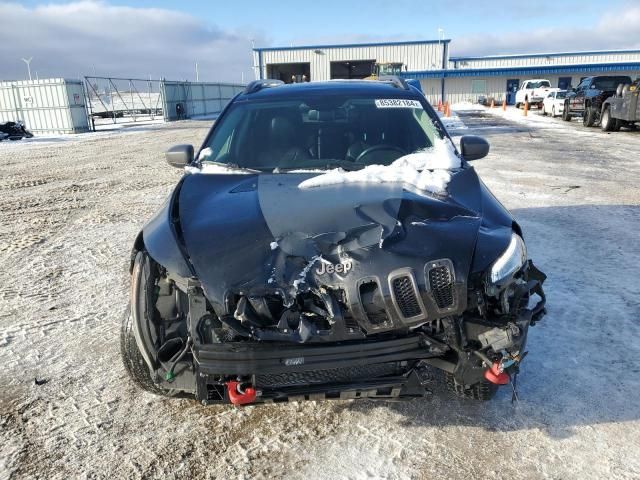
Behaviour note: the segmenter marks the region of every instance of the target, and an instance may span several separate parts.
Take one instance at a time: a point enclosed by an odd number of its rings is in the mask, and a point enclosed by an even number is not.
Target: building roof
[[[407,78],[437,78],[476,77],[534,75],[566,74],[577,73],[609,72],[628,71],[640,71],[640,62],[610,62],[606,63],[587,63],[567,65],[525,66],[490,68],[456,69],[402,72],[401,76]]]
[[[543,53],[521,54],[489,55],[491,56],[468,56],[450,57],[450,61],[455,61],[453,62],[462,61],[482,60],[505,59],[532,58],[568,56],[585,55],[610,54],[633,54],[640,53],[640,50],[602,50],[598,51],[585,51],[563,52]]]
[[[365,47],[374,47],[395,46],[427,44],[448,43],[452,40],[448,39],[443,39],[441,40],[426,40],[408,41],[386,42],[361,43],[341,44],[328,44],[310,45],[281,47],[261,47],[253,48],[253,51],[259,52],[262,51],[276,51],[299,50],[315,49],[342,48]]]

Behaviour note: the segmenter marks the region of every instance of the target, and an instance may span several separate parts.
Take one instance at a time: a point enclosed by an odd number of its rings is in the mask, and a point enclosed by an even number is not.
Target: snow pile
[[[477,103],[473,103],[468,101],[464,101],[451,104],[451,110],[456,111],[475,111],[482,110],[485,108],[481,104]]]
[[[346,171],[340,168],[331,170],[322,175],[305,180],[299,184],[299,188],[305,189],[331,185],[350,183],[401,183],[406,186],[413,187],[418,190],[436,193],[445,193],[451,177],[450,170],[461,167],[461,162],[449,140],[437,139],[433,147],[415,152],[401,157],[388,166],[378,165],[371,165],[357,171]]]
[[[445,127],[448,131],[455,130],[462,130],[468,128],[456,113],[451,113],[449,117],[445,117],[444,112],[438,112],[441,121]]]
[[[202,149],[199,154],[197,160],[198,162],[207,161],[213,154],[213,150],[209,147],[205,147],[207,148]]]

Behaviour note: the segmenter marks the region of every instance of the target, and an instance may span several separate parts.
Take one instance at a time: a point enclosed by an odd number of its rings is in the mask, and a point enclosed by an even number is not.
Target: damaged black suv
[[[544,316],[543,274],[528,260],[520,226],[487,189],[468,162],[487,156],[489,144],[480,137],[462,136],[459,153],[432,107],[418,90],[397,77],[382,81],[338,81],[287,85],[271,80],[253,82],[229,103],[212,128],[196,157],[191,145],[179,145],[167,151],[167,162],[186,171],[163,207],[138,234],[132,253],[130,306],[122,324],[121,347],[126,370],[140,387],[160,395],[193,397],[204,403],[231,403],[236,405],[308,399],[403,398],[422,396],[428,386],[424,370],[433,366],[443,371],[450,389],[467,398],[488,399],[517,372],[525,353],[528,328]]]

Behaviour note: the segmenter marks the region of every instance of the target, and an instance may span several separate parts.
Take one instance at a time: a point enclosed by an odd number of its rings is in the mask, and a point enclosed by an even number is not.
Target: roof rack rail
[[[406,81],[402,78],[394,75],[383,75],[378,77],[378,80],[392,83],[394,87],[399,88],[406,90],[409,90],[410,88]]]
[[[254,93],[261,90],[265,88],[275,87],[284,84],[283,80],[272,79],[259,79],[261,80],[256,80],[249,83],[246,87],[244,91],[245,94],[249,94]]]

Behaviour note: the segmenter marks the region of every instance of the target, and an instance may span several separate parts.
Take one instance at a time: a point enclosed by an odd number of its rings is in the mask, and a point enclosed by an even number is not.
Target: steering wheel
[[[387,144],[379,144],[367,148],[360,153],[356,159],[354,163],[361,163],[366,165],[370,164],[363,160],[372,154],[381,152],[398,153],[403,155],[407,154],[404,150],[396,146]]]

